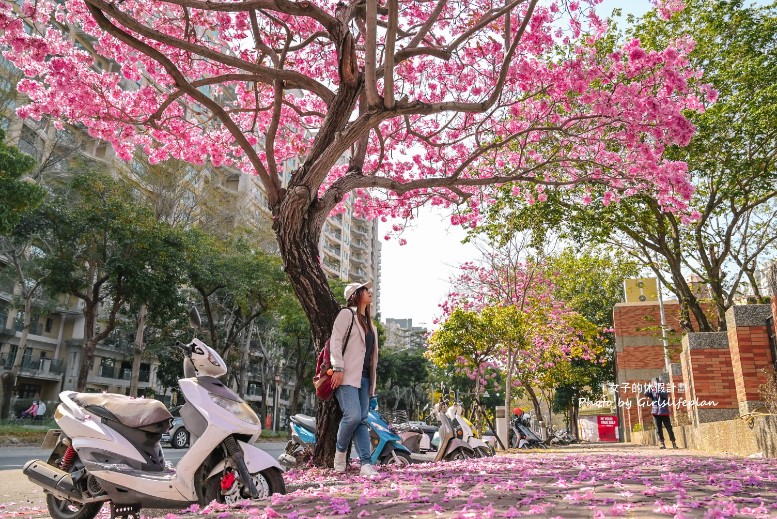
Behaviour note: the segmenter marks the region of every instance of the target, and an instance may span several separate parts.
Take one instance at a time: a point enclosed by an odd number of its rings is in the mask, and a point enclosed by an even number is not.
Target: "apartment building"
[[[22,355],[22,365],[16,397],[54,399],[60,390],[75,388],[79,369],[83,342],[83,317],[77,301],[43,311],[33,317],[24,351],[19,352],[23,316],[13,306],[13,286],[0,291],[0,370],[11,370],[18,355]],[[181,173],[181,181],[186,187],[180,198],[196,200],[199,205],[192,213],[194,220],[206,214],[213,229],[222,232],[239,227],[253,228],[267,233],[270,215],[267,196],[258,177],[244,174],[234,169],[187,165]],[[20,120],[14,113],[18,100],[12,99],[0,108],[0,123],[7,132],[7,142],[31,155],[50,172],[66,173],[67,157],[77,154],[115,166],[114,171],[134,181],[139,191],[154,199],[153,188],[142,181],[143,166],[135,161],[129,164],[118,161],[109,144],[92,138],[74,128],[58,130],[46,121]],[[327,275],[349,281],[375,281],[374,313],[380,311],[380,246],[377,221],[355,217],[351,203],[346,203],[345,212],[327,218],[320,245],[323,268]],[[99,343],[89,375],[87,390],[128,393],[133,359],[131,340],[117,336]],[[141,363],[139,392],[149,389],[161,392],[156,380],[157,360],[150,358]],[[264,390],[258,368],[249,372],[246,399],[257,405],[272,391]],[[19,75],[12,65],[0,55],[0,90],[15,88],[12,77]],[[279,384],[279,404],[283,410],[290,405],[292,381],[282,380]],[[282,185],[286,186],[299,162],[292,158],[281,168]],[[72,37],[89,49],[89,44],[76,28],[70,28]],[[109,70],[113,64],[98,61],[97,65]],[[267,405],[274,405],[273,395]]]
[[[378,225],[377,220],[369,220],[355,216],[352,204],[346,202],[344,211],[327,219],[322,230],[319,247],[321,252],[322,266],[328,276],[352,282],[365,282],[371,279],[374,283],[373,312],[378,313],[380,305],[380,260],[381,244],[378,238]]]

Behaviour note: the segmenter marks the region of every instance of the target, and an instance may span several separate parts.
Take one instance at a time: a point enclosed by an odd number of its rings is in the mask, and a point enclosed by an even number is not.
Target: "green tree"
[[[46,238],[49,248],[45,256],[46,274],[42,281],[47,290],[56,293],[71,294],[84,301],[84,343],[76,390],[84,391],[97,343],[109,336],[116,327],[116,318],[122,306],[139,298],[144,299],[159,288],[152,285],[168,277],[163,270],[170,267],[170,255],[182,245],[165,232],[165,226],[137,201],[129,187],[112,178],[109,174],[83,163],[73,168],[76,172],[54,195],[41,214],[49,224],[49,233]],[[97,328],[99,311],[102,304],[106,305],[104,326]]]
[[[6,235],[11,232],[14,226],[20,219],[22,214],[40,205],[44,198],[46,192],[39,186],[25,176],[31,172],[35,166],[35,160],[30,156],[22,152],[16,147],[8,145],[5,141],[5,132],[0,129],[0,201],[0,235]]]
[[[411,348],[397,351],[382,350],[378,363],[379,385],[378,390],[382,407],[386,409],[391,408],[395,410],[399,408],[401,401],[404,403],[410,419],[417,419],[425,401],[425,386],[429,381],[429,369],[430,363],[421,348]]]
[[[511,187],[506,185],[497,204],[490,208],[484,232],[503,237],[531,228],[540,241],[550,230],[584,243],[608,243],[620,248],[651,270],[677,296],[681,304],[681,324],[686,331],[725,330],[725,311],[732,305],[735,297],[746,289],[759,295],[756,268],[774,257],[777,240],[777,169],[774,164],[777,147],[777,54],[773,51],[777,33],[776,4],[746,6],[740,1],[689,0],[685,9],[666,22],[650,12],[629,31],[648,48],[657,48],[671,40],[691,37],[696,43],[689,60],[705,74],[694,85],[703,92],[709,82],[717,92],[717,101],[705,103],[705,112],[688,114],[697,130],[688,147],[666,149],[666,158],[686,162],[697,188],[690,205],[694,220],[684,220],[682,214],[664,211],[653,197],[638,194],[625,198],[618,204],[604,204],[599,197],[606,188],[598,186],[546,190],[547,202],[531,205],[509,195]],[[575,205],[572,197],[587,189],[595,200],[588,206]],[[709,296],[699,292],[689,280],[691,275],[697,276],[710,290]],[[706,302],[711,303],[711,312],[704,312]]]
[[[612,310],[615,304],[623,301],[623,278],[636,276],[640,266],[624,254],[601,247],[591,247],[581,250],[569,247],[556,254],[547,257],[546,270],[554,275],[554,294],[596,327],[596,331],[591,330],[591,340],[595,341],[599,353],[595,359],[573,358],[559,364],[552,377],[554,386],[553,411],[566,413],[571,433],[577,434],[576,426],[580,398],[595,400],[602,395],[602,385],[616,381],[614,336],[607,331],[613,327]]]
[[[40,248],[45,245],[40,240],[41,233],[45,228],[45,223],[37,218],[37,210],[24,212],[8,236],[0,236],[0,253],[4,258],[5,268],[0,269],[0,282],[12,295],[11,306],[19,311],[16,317],[17,323],[21,324],[21,333],[17,347],[17,352],[10,370],[0,373],[0,389],[2,393],[0,400],[0,418],[8,418],[11,409],[10,405],[17,377],[22,366],[23,357],[33,319],[51,303],[41,284],[41,278],[45,271],[42,262],[44,251]],[[2,321],[0,325],[4,327],[6,323]]]
[[[259,316],[272,309],[279,299],[291,291],[279,257],[252,248],[252,242],[242,237],[222,239],[193,228],[188,234],[187,257],[186,261],[188,281],[198,294],[204,309],[205,325],[210,337],[210,344],[226,358],[238,347],[240,336],[244,337],[252,322]]]

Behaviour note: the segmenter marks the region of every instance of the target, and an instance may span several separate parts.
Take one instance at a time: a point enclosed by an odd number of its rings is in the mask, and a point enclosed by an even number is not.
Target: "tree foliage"
[[[5,141],[5,132],[0,129],[0,201],[0,236],[11,232],[15,224],[19,222],[22,214],[38,206],[44,199],[45,191],[33,182],[25,179],[25,175],[31,172],[35,166],[35,162],[32,157],[22,152],[16,147],[8,145]]]
[[[759,296],[757,269],[775,256],[777,237],[777,170],[774,159],[777,148],[777,60],[773,47],[777,34],[776,4],[749,7],[738,1],[693,1],[667,22],[649,13],[628,31],[647,48],[656,49],[677,39],[691,38],[696,42],[689,56],[691,63],[703,72],[703,79],[689,78],[689,85],[710,92],[703,111],[687,114],[698,129],[687,147],[668,146],[663,156],[687,163],[696,187],[691,203],[694,218],[688,221],[664,209],[649,192],[623,199],[614,205],[601,196],[605,189],[591,186],[581,189],[550,189],[529,201],[514,198],[508,185],[491,208],[483,231],[495,236],[507,236],[523,230],[532,230],[540,242],[548,232],[570,237],[581,243],[608,243],[620,248],[654,272],[680,299],[682,310],[681,321],[685,331],[725,329],[725,313],[739,293],[752,290]],[[709,295],[698,291],[691,282],[692,275],[709,288]],[[589,203],[585,205],[576,204],[582,195]],[[712,311],[706,313],[703,306],[711,302]]]
[[[116,318],[122,306],[137,300],[150,301],[153,295],[169,294],[178,288],[182,245],[179,235],[160,222],[134,198],[133,193],[106,173],[82,164],[80,171],[72,176],[64,186],[59,189],[38,215],[48,223],[48,234],[45,240],[49,247],[43,261],[47,264],[43,285],[53,293],[70,294],[84,301],[84,344],[77,386],[78,390],[84,390],[96,344],[110,335],[116,324]],[[98,331],[98,313],[105,303],[104,326]]]

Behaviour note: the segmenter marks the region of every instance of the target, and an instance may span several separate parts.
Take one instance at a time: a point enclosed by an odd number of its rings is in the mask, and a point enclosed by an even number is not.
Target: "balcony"
[[[352,228],[353,232],[357,234],[356,235],[360,237],[369,238],[369,231],[366,227],[359,225],[354,225]]]
[[[342,241],[342,235],[341,231],[336,229],[332,226],[327,223],[324,227],[324,234],[329,238],[338,241]]]
[[[328,220],[330,224],[336,227],[341,228],[342,228],[343,224],[343,218],[341,213],[337,215],[329,218]]]
[[[323,261],[323,265],[328,268],[336,271],[339,273],[341,266],[339,261],[334,261],[328,258],[324,258]]]
[[[64,367],[62,359],[45,359],[47,358],[37,359],[28,358],[23,360],[20,368],[19,375],[30,378],[36,378],[58,380],[64,372]],[[0,369],[7,370],[12,370],[15,357],[5,353],[0,356]]]
[[[323,250],[325,253],[333,255],[335,258],[339,259],[341,256],[341,252],[340,248],[331,246],[329,245],[324,245]]]
[[[364,255],[360,253],[353,253],[351,257],[351,261],[354,263],[359,264],[365,266],[369,266],[369,262],[365,255]]]

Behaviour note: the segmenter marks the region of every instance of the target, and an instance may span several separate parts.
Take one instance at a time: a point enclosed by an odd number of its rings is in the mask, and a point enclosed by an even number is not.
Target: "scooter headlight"
[[[260,421],[257,415],[249,405],[242,401],[239,402],[227,399],[209,392],[211,400],[215,403],[231,413],[240,420],[253,425],[259,425]]]

